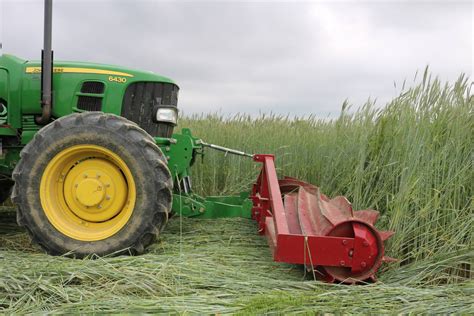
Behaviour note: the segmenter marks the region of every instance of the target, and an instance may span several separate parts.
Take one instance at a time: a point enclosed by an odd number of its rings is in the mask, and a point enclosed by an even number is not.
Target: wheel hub
[[[75,185],[75,189],[73,193],[78,201],[80,203],[84,206],[89,207],[98,205],[104,198],[105,195],[104,188],[101,182],[95,179],[86,179],[79,182],[79,184]]]
[[[97,158],[92,158],[77,163],[66,175],[64,185],[64,194],[66,202],[74,214],[80,218],[89,222],[103,222],[111,219],[116,216],[124,206],[126,201],[127,189],[127,183],[121,171],[116,167],[114,163],[108,160]]]

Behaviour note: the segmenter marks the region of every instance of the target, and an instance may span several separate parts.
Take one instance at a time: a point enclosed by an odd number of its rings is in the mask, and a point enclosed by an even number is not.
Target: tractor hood
[[[87,74],[124,77],[128,79],[127,81],[150,81],[177,84],[169,78],[162,76],[150,71],[144,71],[113,65],[95,63],[71,61],[63,61],[55,60],[54,63],[53,73],[58,74],[58,73],[65,74]],[[34,60],[30,61],[21,59],[15,56],[7,54],[3,54],[0,58],[0,67],[3,61],[7,63],[24,64],[24,72],[27,74],[37,74],[41,73],[41,65],[40,61]]]

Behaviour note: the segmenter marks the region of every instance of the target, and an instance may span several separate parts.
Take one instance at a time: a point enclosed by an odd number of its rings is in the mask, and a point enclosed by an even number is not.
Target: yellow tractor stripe
[[[54,67],[53,70],[54,73],[73,73],[90,74],[94,74],[111,75],[129,77],[133,77],[133,75],[127,73],[116,71],[100,69],[88,68],[65,67]],[[25,73],[41,73],[41,67],[26,67]]]

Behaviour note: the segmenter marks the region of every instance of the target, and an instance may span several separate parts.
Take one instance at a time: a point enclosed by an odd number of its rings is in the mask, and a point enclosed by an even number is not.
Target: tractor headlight
[[[170,123],[176,126],[178,117],[177,108],[173,107],[158,107],[155,113],[155,121],[159,123]]]

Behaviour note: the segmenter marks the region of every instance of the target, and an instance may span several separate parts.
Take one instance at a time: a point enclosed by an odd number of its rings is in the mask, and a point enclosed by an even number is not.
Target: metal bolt
[[[348,257],[353,257],[353,249],[350,250],[348,255],[350,256]]]
[[[103,207],[100,205],[98,205],[97,208],[100,209]]]
[[[165,149],[166,151],[170,151],[170,147],[168,146],[166,146]]]
[[[112,198],[110,196],[106,196],[106,200],[110,200]]]
[[[364,268],[365,268],[367,264],[365,263],[367,262],[363,261],[361,263],[361,267]]]
[[[340,265],[343,266],[345,266],[345,261],[341,260],[343,261],[340,261]]]
[[[342,240],[342,244],[345,245],[347,245],[347,240]]]

